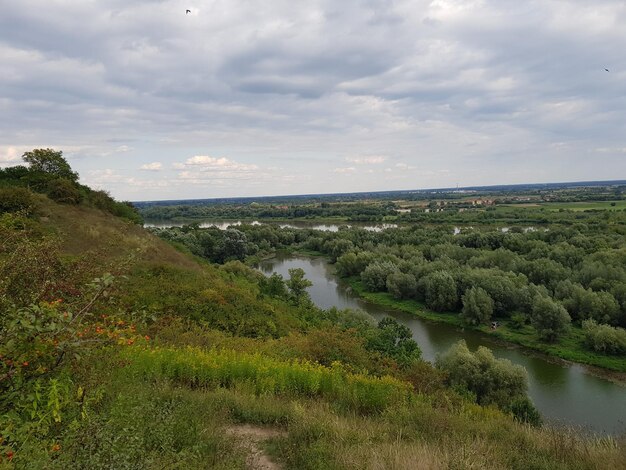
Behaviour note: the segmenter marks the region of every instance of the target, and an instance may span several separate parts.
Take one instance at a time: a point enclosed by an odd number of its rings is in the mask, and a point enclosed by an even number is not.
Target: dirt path
[[[246,461],[247,465],[250,470],[282,470],[281,466],[271,460],[262,449],[261,443],[266,440],[275,437],[285,436],[284,431],[245,424],[232,426],[226,429],[226,433],[237,438],[241,445],[248,453]]]

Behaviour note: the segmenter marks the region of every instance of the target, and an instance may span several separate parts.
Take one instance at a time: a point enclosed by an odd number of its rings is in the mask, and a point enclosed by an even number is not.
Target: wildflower
[[[51,451],[54,452],[58,452],[61,448],[62,447],[58,444],[54,444],[51,448]]]
[[[28,361],[24,361],[22,364],[23,367],[27,367],[29,364],[29,362]]]
[[[14,452],[12,451],[7,451],[6,454],[7,459],[11,462],[14,456]]]
[[[150,336],[149,335],[145,335],[145,337],[144,337],[146,341],[149,341],[150,340]]]
[[[132,345],[134,343],[134,339],[129,339],[127,342],[128,345]]]

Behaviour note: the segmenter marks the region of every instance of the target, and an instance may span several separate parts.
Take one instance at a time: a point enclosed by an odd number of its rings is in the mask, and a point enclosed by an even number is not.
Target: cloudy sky
[[[19,163],[22,152],[39,147],[61,148],[83,183],[106,189],[119,199],[143,200],[430,188],[444,186],[626,178],[626,2],[622,0],[312,0],[304,1],[282,0],[0,0],[0,167]]]

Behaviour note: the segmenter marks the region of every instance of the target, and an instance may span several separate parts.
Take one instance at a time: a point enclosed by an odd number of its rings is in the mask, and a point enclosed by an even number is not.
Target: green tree
[[[476,396],[477,402],[483,405],[495,404],[503,410],[510,411],[519,419],[530,421],[536,424],[540,420],[539,415],[527,396],[528,387],[527,372],[522,366],[516,365],[505,359],[496,359],[490,349],[480,346],[476,352],[470,352],[464,340],[460,340],[436,360],[436,366],[448,373],[447,385],[467,390]]]
[[[287,291],[285,283],[283,278],[279,273],[274,273],[268,277],[264,277],[259,280],[259,286],[262,293],[271,297],[280,298],[287,298]]]
[[[486,291],[479,287],[472,287],[466,291],[462,298],[463,307],[461,316],[468,324],[477,325],[487,323],[490,319],[493,313],[494,307],[494,302]]]
[[[585,336],[585,342],[587,347],[596,351],[606,354],[621,355],[626,354],[626,330],[618,327],[612,327],[608,325],[597,324],[593,319],[582,321],[582,325]]]
[[[24,153],[22,157],[25,162],[29,164],[31,170],[44,173],[54,177],[66,179],[74,183],[78,181],[78,173],[74,172],[64,157],[62,151],[56,151],[47,147],[46,149],[36,149]]]
[[[407,367],[421,358],[421,351],[417,344],[412,338],[412,334],[409,328],[399,323],[394,319],[390,317],[385,317],[378,324],[378,328],[371,333],[368,339],[366,347],[370,350],[376,351],[392,358],[402,367]]]
[[[552,342],[556,341],[560,336],[566,332],[571,321],[570,315],[564,307],[548,297],[536,296],[533,302],[532,314],[531,321],[537,332],[541,338],[547,341]]]
[[[290,292],[295,303],[300,304],[304,303],[309,300],[309,296],[306,290],[308,287],[312,286],[312,282],[305,278],[305,273],[303,269],[299,268],[292,268],[288,270],[290,278],[285,282]]]
[[[437,271],[426,276],[420,280],[425,296],[425,301],[428,307],[436,311],[449,311],[454,310],[457,306],[458,298],[456,282],[452,276],[446,271]]]
[[[373,292],[380,291],[384,291],[386,288],[387,277],[392,273],[397,271],[397,267],[392,263],[388,261],[381,262],[374,262],[368,265],[361,274],[361,279],[367,290]]]
[[[405,299],[413,297],[415,295],[417,283],[415,277],[411,274],[406,274],[398,271],[388,275],[386,283],[387,289],[396,299]]]

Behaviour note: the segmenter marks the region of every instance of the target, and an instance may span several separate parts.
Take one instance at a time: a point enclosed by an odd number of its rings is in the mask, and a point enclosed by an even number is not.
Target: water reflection
[[[409,314],[370,304],[355,296],[346,285],[339,282],[324,259],[317,258],[279,257],[262,263],[260,269],[267,274],[276,272],[287,278],[289,268],[302,268],[313,285],[309,290],[312,300],[323,309],[335,306],[339,308],[360,308],[378,320],[386,316],[392,316],[410,328],[426,360],[434,361],[437,355],[443,352],[460,339],[465,339],[471,350],[483,345],[489,347],[496,357],[508,359],[525,367],[529,377],[529,392],[534,402],[544,417],[552,422],[579,425],[596,432],[621,433],[626,431],[626,388],[589,374],[580,365],[566,365],[550,362],[545,358],[518,348],[506,346],[478,332],[459,329],[443,324],[426,321]]]

